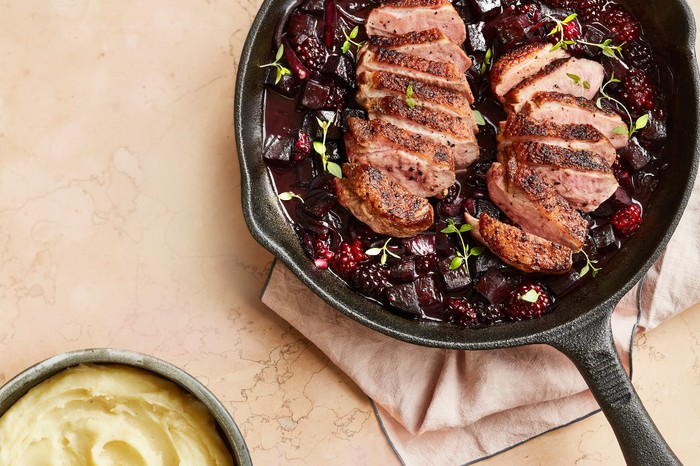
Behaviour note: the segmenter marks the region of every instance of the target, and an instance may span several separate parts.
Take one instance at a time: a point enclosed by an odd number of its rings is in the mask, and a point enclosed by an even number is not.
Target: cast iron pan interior
[[[539,319],[477,330],[467,330],[442,324],[419,323],[396,315],[356,294],[329,272],[316,269],[303,251],[280,206],[262,158],[263,138],[263,86],[266,71],[257,66],[269,61],[273,50],[272,38],[278,18],[292,5],[293,1],[265,0],[255,20],[243,50],[238,72],[235,108],[235,127],[239,160],[241,169],[243,211],[250,230],[255,239],[273,253],[311,289],[329,304],[348,316],[373,329],[403,341],[428,346],[453,349],[487,349],[545,342],[567,354],[578,366],[611,423],[629,464],[676,464],[676,460],[648,418],[617,358],[611,343],[609,318],[614,306],[631,287],[640,280],[666,245],[679,221],[690,195],[698,166],[698,76],[695,55],[695,25],[690,7],[682,0],[664,0],[628,2],[628,6],[640,20],[655,52],[663,58],[673,70],[675,82],[670,85],[668,138],[663,153],[670,163],[655,194],[645,211],[645,221],[623,250],[608,263],[595,279],[559,300],[556,311]]]

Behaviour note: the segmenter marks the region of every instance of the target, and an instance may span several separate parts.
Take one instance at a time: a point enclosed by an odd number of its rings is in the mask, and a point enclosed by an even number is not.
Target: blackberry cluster
[[[506,314],[513,320],[521,320],[530,319],[541,316],[545,312],[552,302],[550,297],[542,284],[538,283],[529,282],[518,285],[511,294],[507,302],[505,309]],[[523,297],[531,291],[535,292],[537,297],[534,303],[523,299]]]
[[[383,296],[386,289],[391,285],[388,279],[389,269],[376,262],[366,262],[358,265],[356,269],[350,275],[350,282],[352,286],[363,294],[370,297],[379,298]]]
[[[477,308],[465,298],[447,298],[447,312],[449,317],[449,321],[456,324],[464,326],[472,326],[478,323]]]
[[[654,83],[650,76],[645,71],[637,69],[633,69],[622,79],[620,95],[621,99],[628,107],[632,111],[636,113],[642,113],[654,109],[656,102],[656,93],[654,89]]]
[[[615,230],[625,236],[629,236],[637,231],[642,221],[642,212],[639,205],[632,203],[614,213],[609,221]]]
[[[366,261],[368,258],[362,247],[362,243],[358,240],[354,240],[353,242],[342,242],[330,261],[331,269],[340,276],[347,279],[353,272],[359,268],[359,263]]]
[[[603,11],[601,20],[603,24],[609,28],[617,44],[628,43],[638,39],[640,35],[640,28],[637,22],[625,8],[619,5],[610,5]]]
[[[595,22],[593,21],[601,22],[602,13],[607,3],[607,0],[582,0],[584,1],[573,2],[577,5],[574,5],[578,16],[581,20],[588,22]]]

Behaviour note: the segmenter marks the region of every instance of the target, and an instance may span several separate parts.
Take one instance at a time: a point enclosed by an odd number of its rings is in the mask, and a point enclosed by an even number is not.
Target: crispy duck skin
[[[587,151],[575,150],[534,142],[518,142],[509,146],[498,154],[499,160],[505,166],[512,157],[520,164],[527,166],[542,176],[563,197],[576,209],[586,212],[593,211],[613,194],[619,186],[613,172],[597,155]]]
[[[469,84],[464,74],[459,71],[453,63],[429,60],[388,49],[368,45],[361,48],[357,57],[357,74],[367,71],[389,71],[410,78],[417,77],[438,86],[449,88],[463,93],[473,103],[473,97]]]
[[[607,166],[611,166],[616,157],[615,149],[608,139],[603,136],[595,127],[587,124],[560,124],[550,121],[538,121],[529,116],[527,103],[521,112],[509,114],[505,122],[501,122],[497,138],[499,151],[508,145],[517,142],[539,142],[576,150],[585,150],[597,154]]]
[[[601,64],[592,60],[572,58],[556,59],[530,77],[524,79],[506,94],[503,102],[509,111],[517,111],[537,93],[551,91],[591,99],[596,95],[604,79],[604,70]],[[577,83],[571,76],[576,76],[580,79]],[[588,83],[587,87],[583,85],[584,81]]]
[[[529,102],[523,107],[523,111],[536,121],[542,121],[572,124],[588,124],[600,131],[611,143],[616,149],[626,146],[628,139],[628,133],[619,134],[615,132],[615,128],[626,128],[626,125],[618,114],[607,108],[599,109],[593,101],[571,95],[554,92],[540,92],[535,94]]]
[[[416,105],[429,106],[459,118],[471,128],[474,133],[479,131],[468,98],[464,93],[451,89],[438,86],[417,78],[411,78],[385,71],[375,71],[373,72],[363,72],[357,76],[358,88],[355,100],[365,108],[368,100],[391,96],[401,99],[406,99],[406,89],[411,86],[413,93],[413,100]]]
[[[483,212],[478,219],[478,228],[479,234],[484,243],[492,252],[506,263],[517,269],[527,273],[536,273],[559,274],[567,272],[572,266],[572,250],[565,246],[560,245],[526,232],[514,226],[503,223]]]
[[[512,220],[527,232],[558,244],[566,246],[575,251],[579,251],[583,245],[588,227],[587,223],[581,216],[540,174],[526,166],[517,163],[516,159],[512,158],[507,161],[507,166],[497,162],[493,164],[487,173],[487,188],[492,201]]]
[[[441,197],[447,189],[455,183],[454,158],[451,151],[447,146],[434,143],[419,135],[407,132],[393,125],[377,119],[369,121],[351,117],[348,121],[349,130],[345,135],[346,149],[349,161],[356,164],[366,164],[378,169],[388,178],[416,196],[427,197]]]
[[[384,176],[380,171],[370,166],[346,163],[342,167],[344,178],[334,178],[335,189],[340,204],[347,208],[356,218],[364,223],[377,233],[395,237],[410,237],[428,229],[433,224],[434,218],[433,208],[426,199],[412,194]]]
[[[525,79],[535,74],[554,60],[568,57],[567,52],[560,48],[552,51],[552,44],[540,42],[538,43],[532,43],[515,48],[506,53],[494,64],[490,73],[490,81],[493,94],[502,102],[506,94],[519,83]]]
[[[401,36],[412,32],[428,30],[435,28],[439,29],[453,42],[458,45],[462,44],[466,38],[466,26],[449,0],[391,0],[382,3],[371,11],[366,22],[366,28],[368,36]]]
[[[458,70],[463,73],[467,71],[473,62],[460,46],[451,41],[448,37],[437,28],[427,30],[411,32],[405,35],[392,37],[374,36],[369,37],[370,43],[375,46],[419,57],[427,60],[453,63]]]
[[[425,106],[416,105],[413,109],[406,104],[405,99],[400,99],[393,97],[384,97],[380,99],[368,99],[367,108],[370,119],[378,118],[393,124],[403,129],[429,138],[436,143],[445,144],[452,148],[455,159],[455,168],[459,170],[467,167],[478,158],[479,147],[473,132],[470,127],[458,118]]]

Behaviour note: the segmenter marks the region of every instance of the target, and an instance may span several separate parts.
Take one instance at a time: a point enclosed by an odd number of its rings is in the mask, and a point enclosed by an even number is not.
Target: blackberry
[[[642,113],[654,109],[656,102],[656,94],[653,81],[644,70],[634,69],[629,71],[622,80],[621,85],[620,98],[628,107],[632,111],[636,113]]]
[[[431,272],[434,271],[438,261],[437,255],[433,254],[428,255],[420,256],[415,259],[415,268],[416,272],[420,275],[426,275]]]
[[[487,326],[497,324],[505,321],[506,317],[503,304],[491,304],[487,305],[483,304],[477,307],[477,318],[480,324]]]
[[[650,47],[644,42],[640,40],[635,40],[626,45],[623,49],[624,53],[625,61],[634,68],[646,70],[650,69],[655,66],[654,61]]]
[[[388,287],[392,285],[388,282],[389,269],[376,262],[366,262],[358,265],[357,269],[352,272],[349,281],[353,287],[364,295],[376,298],[381,298]]]
[[[631,42],[639,38],[640,34],[640,29],[639,25],[631,14],[623,7],[619,5],[610,5],[603,11],[601,19],[602,23],[609,28],[614,38],[614,41],[618,44]]]
[[[642,221],[642,212],[639,205],[632,203],[614,213],[610,219],[610,223],[616,231],[625,236],[629,236],[637,231]]]
[[[556,8],[571,9],[576,6],[578,0],[543,0],[543,3],[551,7]]]
[[[545,312],[552,302],[550,297],[542,284],[531,282],[521,284],[515,288],[511,294],[506,306],[505,311],[509,318],[513,320],[524,320],[539,317]]]
[[[601,16],[604,8],[607,3],[607,0],[584,0],[579,2],[575,7],[578,17],[585,22],[592,22],[594,21],[601,22]]]
[[[478,323],[478,319],[476,307],[465,298],[447,298],[447,312],[449,317],[449,321],[456,324],[464,326],[472,326]]]
[[[367,257],[362,247],[362,244],[359,240],[355,240],[351,243],[345,241],[341,243],[330,262],[331,269],[343,278],[350,277],[351,273],[358,269],[359,263],[367,260]]]

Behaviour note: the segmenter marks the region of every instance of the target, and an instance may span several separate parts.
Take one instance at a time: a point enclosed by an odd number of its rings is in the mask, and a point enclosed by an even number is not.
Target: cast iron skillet
[[[262,157],[263,139],[263,97],[265,73],[258,65],[269,61],[273,45],[272,39],[277,21],[292,5],[293,1],[265,0],[252,26],[243,50],[238,70],[235,109],[235,127],[241,175],[243,211],[250,230],[255,239],[274,254],[320,297],[346,315],[373,329],[400,340],[420,345],[452,349],[488,349],[533,344],[548,344],[565,353],[576,365],[587,382],[616,434],[628,464],[645,465],[680,464],[648,416],[620,362],[613,345],[610,320],[613,309],[625,293],[639,281],[666,245],[679,221],[690,195],[698,166],[698,144],[699,82],[694,48],[695,26],[691,10],[683,0],[630,1],[628,6],[639,19],[656,52],[665,58],[675,71],[675,91],[669,100],[669,130],[664,154],[670,164],[645,212],[645,220],[640,229],[598,275],[596,279],[559,300],[556,312],[535,320],[476,330],[467,330],[439,324],[418,323],[398,316],[367,300],[351,290],[331,273],[317,270],[303,251],[279,204]]]

